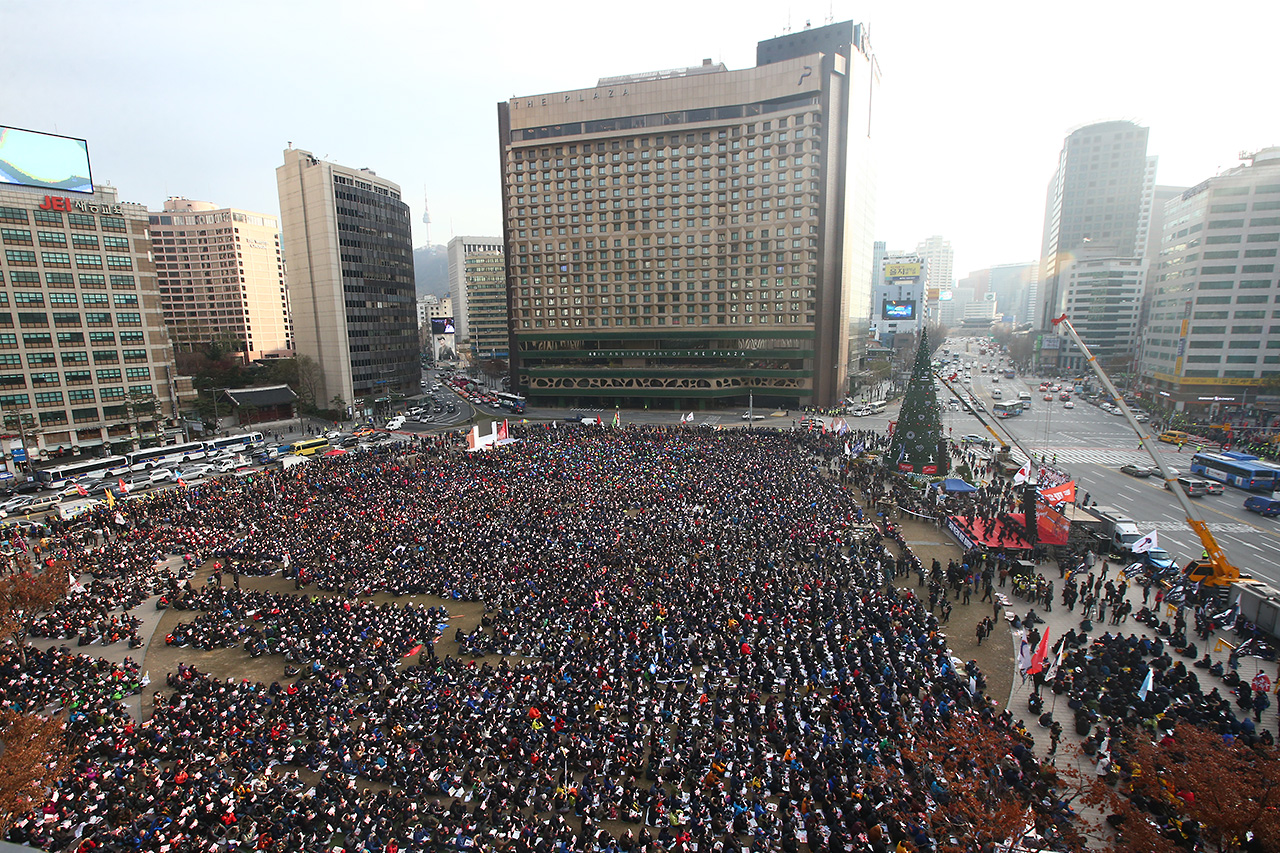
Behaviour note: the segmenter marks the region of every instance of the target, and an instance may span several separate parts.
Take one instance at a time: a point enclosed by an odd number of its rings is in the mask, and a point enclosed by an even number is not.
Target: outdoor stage
[[[997,526],[993,524],[988,534],[986,527],[978,524],[976,517],[949,516],[947,520],[947,528],[964,548],[998,548],[1018,550],[1029,550],[1033,547],[1023,536],[1012,532],[1007,525]],[[1040,517],[1038,526],[1039,544],[1062,545],[1067,544],[1067,539],[1048,517]],[[1014,527],[1021,528],[1024,523],[1024,513],[1011,513],[1007,516],[1014,521]]]

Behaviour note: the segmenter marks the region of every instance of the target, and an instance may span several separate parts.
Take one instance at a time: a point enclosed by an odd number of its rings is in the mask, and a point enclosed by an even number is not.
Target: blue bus
[[[525,398],[519,395],[505,392],[500,392],[495,395],[498,398],[499,406],[516,414],[523,414],[525,410]]]
[[[1208,452],[1196,453],[1192,458],[1190,466],[1191,473],[1249,491],[1272,492],[1280,485],[1280,467],[1260,460],[1254,455],[1232,451],[1218,453]]]
[[[1025,409],[1025,405],[1023,401],[1011,401],[1007,403],[1002,402],[993,404],[992,409],[992,413],[998,418],[1004,418],[1020,416]]]

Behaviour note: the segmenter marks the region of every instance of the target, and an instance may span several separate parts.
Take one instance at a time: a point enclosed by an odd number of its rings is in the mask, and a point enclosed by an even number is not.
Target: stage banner
[[[948,530],[966,550],[972,549],[974,544],[967,534],[960,528],[954,516],[948,516],[946,524]]]
[[[1039,493],[1042,499],[1051,505],[1057,505],[1063,503],[1074,503],[1076,491],[1076,485],[1075,481],[1068,481],[1068,482],[1055,486],[1040,489]]]

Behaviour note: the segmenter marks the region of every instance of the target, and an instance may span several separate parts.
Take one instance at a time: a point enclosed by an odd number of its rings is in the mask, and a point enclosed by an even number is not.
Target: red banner
[[[930,475],[937,473],[937,466],[931,464],[929,465],[924,465],[922,468],[922,474]]]
[[[1063,484],[1051,487],[1042,488],[1039,493],[1043,500],[1052,506],[1062,503],[1074,503],[1076,491],[1076,486],[1075,481],[1069,481]]]
[[[1037,501],[1037,529],[1040,542],[1044,544],[1057,545],[1065,545],[1069,542],[1070,520],[1064,515],[1051,508],[1042,501]]]
[[[898,468],[900,472],[910,473],[914,471],[914,466],[910,463],[899,463]]]

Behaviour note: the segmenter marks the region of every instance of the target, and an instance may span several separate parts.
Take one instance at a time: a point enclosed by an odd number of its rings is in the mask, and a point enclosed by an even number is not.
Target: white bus
[[[228,452],[233,453],[239,453],[262,447],[264,443],[264,436],[259,432],[248,433],[217,438],[203,442],[207,456],[213,456]]]
[[[109,456],[84,460],[74,463],[35,471],[35,479],[46,489],[62,489],[72,482],[88,478],[100,478],[128,471],[128,460],[121,456]]]
[[[131,471],[146,471],[156,467],[163,467],[203,459],[206,455],[205,442],[190,442],[190,443],[145,449],[126,454]]]

